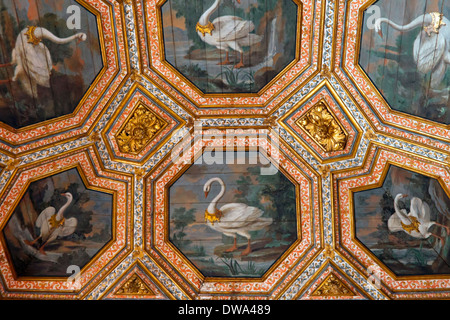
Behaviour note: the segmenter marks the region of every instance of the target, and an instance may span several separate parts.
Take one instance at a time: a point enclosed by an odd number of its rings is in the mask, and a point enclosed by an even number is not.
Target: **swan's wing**
[[[424,203],[423,201],[422,206],[419,216],[419,219],[421,223],[425,223],[430,222],[430,209],[429,205],[425,202]]]
[[[422,206],[422,201],[420,198],[414,197],[411,200],[410,212],[409,216],[412,216],[418,219],[421,214]]]
[[[51,228],[51,227],[48,221],[49,221],[50,217],[54,215],[56,213],[56,209],[53,207],[49,207],[45,209],[41,212],[41,213],[36,221],[36,226],[40,229],[39,233],[43,238],[44,242],[46,240],[50,232]]]
[[[263,213],[263,211],[257,208],[253,207],[249,207],[248,205],[240,203],[233,203],[224,205],[220,209],[223,214],[220,223],[224,228],[246,228],[257,222]]]
[[[234,41],[238,39],[246,37],[251,32],[255,29],[255,25],[250,21],[244,20],[238,17],[232,16],[221,16],[213,21],[213,23],[216,28],[216,30],[219,35],[218,41]]]
[[[404,230],[401,224],[401,221],[397,214],[393,213],[391,216],[388,220],[388,229],[392,232],[396,232]]]
[[[77,225],[77,219],[75,218],[70,218],[65,220],[64,226],[60,228],[59,235],[60,237],[64,237],[72,234],[75,232]]]
[[[38,217],[36,221],[36,225],[38,228],[42,228],[44,225],[48,225],[48,221],[52,215],[53,215],[56,213],[56,209],[53,207],[48,207],[42,211]]]
[[[52,68],[52,61],[50,53],[47,47],[42,42],[37,45],[34,45],[28,42],[23,32],[18,37],[16,44],[15,51],[17,62],[20,62],[27,75],[36,83],[45,87],[49,87],[50,72]]]
[[[424,33],[420,33],[416,40],[414,44],[413,55],[417,65],[418,70],[423,73],[427,73],[431,71],[440,63],[443,58],[444,53],[446,49],[446,40],[444,36],[440,34],[433,33],[429,36]]]

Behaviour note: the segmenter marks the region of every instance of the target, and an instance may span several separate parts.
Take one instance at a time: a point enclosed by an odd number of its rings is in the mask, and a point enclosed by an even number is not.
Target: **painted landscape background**
[[[297,238],[296,207],[295,186],[280,172],[274,169],[275,175],[260,175],[262,163],[257,161],[257,154],[252,152],[244,152],[241,159],[247,159],[245,164],[218,164],[208,165],[197,161],[170,187],[169,194],[169,236],[170,240],[205,276],[224,277],[261,277],[270,267],[288,248]],[[238,251],[228,253],[224,251],[232,246],[233,238],[224,235],[208,226],[205,222],[204,214],[210,202],[220,191],[220,186],[217,182],[213,184],[210,193],[206,199],[203,191],[203,187],[206,181],[214,177],[220,177],[226,185],[226,193],[217,206],[218,210],[227,203],[242,203],[259,208],[264,211],[263,217],[270,217],[274,220],[272,224],[259,231],[251,231],[253,252],[246,256],[239,256],[248,243],[246,238],[238,236]],[[224,163],[227,156],[224,151]]]

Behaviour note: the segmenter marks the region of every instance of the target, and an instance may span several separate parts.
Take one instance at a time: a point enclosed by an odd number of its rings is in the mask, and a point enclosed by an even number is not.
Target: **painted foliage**
[[[296,37],[299,6],[291,0],[196,0],[192,1],[182,0],[168,0],[161,6],[165,59],[204,93],[254,93],[259,91],[267,84],[291,62],[296,58]]]
[[[14,268],[18,276],[68,276],[67,270],[69,266],[74,265],[83,268],[105,244],[112,239],[112,203],[113,199],[112,195],[92,190],[86,188],[80,175],[76,169],[72,169],[31,183],[2,232],[9,250]]]
[[[99,72],[103,68],[96,17],[79,3],[73,0],[53,0],[49,1],[39,0],[19,0],[7,1],[1,0],[0,8],[0,121],[17,129],[23,127],[71,113],[75,110],[83,96]]]
[[[200,158],[170,187],[169,202],[169,239],[205,276],[220,277],[261,277],[270,267],[289,247],[297,238],[295,186],[279,171],[273,167],[267,172],[262,164],[268,161],[264,158],[258,162],[258,154],[254,152],[224,152],[222,164],[208,164]],[[234,158],[243,161],[226,164],[225,160]]]
[[[446,0],[398,0],[394,1],[380,0],[374,3],[380,11],[381,19],[377,21],[373,8],[366,11],[364,17],[360,49],[359,63],[382,94],[392,109],[445,124],[450,124],[449,98],[450,82],[450,72],[448,66],[450,62],[450,49],[448,44],[450,40],[450,1]]]
[[[417,173],[394,166],[390,166],[382,187],[354,193],[354,207],[356,227],[356,236],[365,246],[397,275],[417,275],[450,274],[450,243],[449,238],[450,199],[437,180]]]

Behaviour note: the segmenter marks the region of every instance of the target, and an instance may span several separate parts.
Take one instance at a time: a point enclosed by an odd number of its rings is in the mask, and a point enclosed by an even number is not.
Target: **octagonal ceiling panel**
[[[299,192],[294,185],[281,171],[267,167],[268,160],[262,154],[252,151],[229,151],[214,155],[214,163],[211,164],[210,154],[207,150],[169,187],[169,239],[205,277],[262,277],[269,269],[297,239],[297,207],[295,194]]]
[[[298,270],[302,268],[318,249],[314,244],[320,241],[315,226],[318,222],[316,202],[318,193],[310,191],[316,188],[317,177],[304,166],[300,171],[289,160],[298,158],[285,147],[278,147],[274,136],[263,130],[248,132],[233,131],[232,136],[225,137],[225,131],[208,130],[201,140],[194,135],[172,150],[170,169],[162,172],[157,170],[147,177],[147,192],[146,232],[155,235],[145,240],[146,251],[156,258],[161,255],[170,262],[164,266],[176,274],[181,273],[196,290],[205,293],[219,293],[229,291],[231,287],[248,287],[251,292],[258,293],[273,290],[273,284],[283,279],[273,294],[278,295]],[[222,214],[213,208],[217,192],[222,195],[229,201],[238,201],[248,206],[257,206],[262,209],[251,209],[256,220],[246,226],[248,230],[226,231],[227,219],[224,208]],[[241,165],[237,165],[239,158],[233,159],[237,151],[244,151],[253,146],[253,152],[262,153],[269,161],[261,161],[266,166],[257,165],[257,159],[250,157],[240,157]],[[216,170],[198,171],[202,166],[198,165],[200,157],[206,162],[217,161]],[[225,190],[217,187],[217,182],[208,189],[203,185],[213,176],[224,181]],[[236,165],[227,166],[220,150],[224,151],[230,140],[234,142],[233,152],[227,152],[227,159]],[[249,172],[256,171],[273,176],[243,175],[243,167],[250,167]],[[277,210],[279,200],[290,204],[285,213]],[[277,187],[283,189],[284,194],[275,199],[269,190],[276,191]],[[214,203],[200,199],[204,190]],[[263,185],[272,179],[280,179],[279,183]],[[291,198],[294,185],[296,194],[300,193],[301,197]],[[230,183],[229,177],[235,176],[239,180]],[[187,190],[186,180],[195,186]],[[218,278],[227,279],[226,283],[218,282]],[[238,239],[234,248],[234,235]],[[292,264],[297,266],[293,269],[288,268]],[[221,233],[228,237],[222,240]],[[189,169],[197,174],[189,174]],[[270,234],[277,230],[277,235]],[[153,212],[153,206],[158,210]],[[222,206],[217,204],[221,211]]]
[[[82,126],[94,122],[120,85],[126,74],[125,54],[120,16],[120,12],[102,1],[82,0],[57,0],[47,1],[35,0],[26,2],[15,0],[3,6],[2,14],[8,23],[14,25],[2,37],[4,45],[3,56],[4,62],[2,80],[3,100],[17,101],[13,104],[5,104],[2,108],[3,119],[0,126],[1,147],[4,151],[17,154],[38,149],[64,139],[71,139],[86,132],[90,128]],[[14,78],[14,72],[19,70],[15,62],[11,61],[12,53],[6,50],[8,46],[14,48],[15,40],[24,38],[24,46],[33,52],[33,59],[25,60],[19,64],[24,67],[28,60],[40,60],[33,63],[35,81],[25,81]],[[32,98],[32,103],[26,102],[26,90],[22,90],[25,82],[25,87],[37,85],[37,96]],[[13,21],[8,20],[11,5],[20,15],[18,20],[13,10]],[[50,31],[42,33],[43,40],[38,43],[42,26]],[[67,44],[51,35],[61,38],[69,36]],[[39,54],[45,56],[44,63],[39,58]],[[13,94],[18,87],[22,93]],[[28,34],[18,35],[22,29]],[[37,76],[42,72],[48,77]],[[12,99],[10,92],[19,100]],[[30,38],[37,44],[29,43]],[[12,47],[9,39],[14,39]],[[78,33],[75,38],[70,36]]]
[[[300,8],[298,4],[291,0],[275,1],[242,1],[238,0],[229,2],[219,1],[195,1],[188,5],[184,2],[168,0],[160,6],[162,19],[164,56],[166,61],[203,93],[221,94],[228,93],[256,93],[271,82],[280,74],[282,70],[296,59],[296,30],[290,26],[296,26],[299,19]]]
[[[2,67],[2,75],[0,81],[1,98],[0,121],[14,128],[20,128],[72,113],[76,108],[93,81],[103,68],[103,63],[97,26],[97,17],[77,2],[64,0],[56,2],[32,1],[24,5],[16,1],[2,2],[2,30],[0,63]],[[67,21],[67,13],[56,9],[61,6],[66,7],[74,6],[77,13],[74,29]]]
[[[392,109],[448,125],[450,121],[450,112],[448,107],[450,79],[447,74],[446,49],[444,44],[449,33],[450,23],[447,18],[450,14],[450,3],[441,0],[439,6],[430,4],[426,1],[417,1],[413,7],[409,1],[386,1],[380,0],[372,4],[378,8],[382,19],[378,25],[371,20],[371,8],[365,11],[361,36],[359,64],[382,94],[389,105]]]
[[[448,224],[450,198],[437,180],[419,173],[394,166],[389,166],[381,187],[358,191],[353,194],[355,227],[356,238],[362,243],[393,272],[398,276],[411,275],[421,275],[450,274],[449,259],[446,249],[447,238],[450,236]]]
[[[382,287],[393,296],[400,296],[406,292],[448,286],[447,240],[449,236],[447,222],[450,179],[449,171],[434,162],[410,157],[406,154],[385,149],[372,150],[367,166],[361,171],[343,173],[336,175],[335,191],[338,198],[334,205],[340,207],[339,218],[342,232],[339,236],[339,252],[353,261],[356,256],[360,267],[377,286]],[[422,281],[426,277],[427,281]]]
[[[379,5],[384,3],[371,0],[352,0],[349,9],[348,14],[344,20],[340,14],[339,24],[346,27],[338,29],[334,71],[351,95],[363,109],[375,127],[388,134],[414,140],[419,143],[428,143],[448,151],[448,145],[434,140],[439,139],[448,141],[449,130],[446,118],[447,108],[442,104],[446,94],[446,89],[433,87],[430,78],[432,72],[420,71],[414,59],[413,43],[418,38],[417,49],[422,36],[423,42],[437,33],[431,32],[429,37],[426,31],[420,31],[421,37],[417,38],[419,30],[423,30],[431,24],[432,12],[441,12],[445,6],[443,2],[415,1],[413,6],[403,1],[398,1],[392,10]],[[391,11],[393,15],[402,15],[402,21],[398,21],[399,24],[407,24],[409,19],[413,20],[419,16],[426,17],[425,22],[419,25],[415,25],[409,32],[399,32],[390,24],[388,28],[385,20],[381,20],[380,35],[375,28],[377,18],[388,19]],[[415,135],[411,136],[405,130],[419,132],[424,136]],[[342,4],[338,9],[342,14],[346,9]],[[412,64],[406,61],[412,57]],[[398,67],[400,72],[394,72]],[[399,49],[402,53],[400,60]],[[368,43],[370,48],[364,47]],[[397,36],[399,41],[394,41]]]
[[[38,291],[51,291],[56,287],[69,296],[82,291],[87,283],[94,280],[107,264],[124,255],[129,249],[128,239],[129,233],[126,221],[130,206],[130,177],[95,171],[99,164],[93,148],[78,151],[78,152],[59,155],[57,159],[47,159],[26,168],[18,168],[10,189],[2,195],[1,217],[3,222],[1,226],[0,268],[9,291],[31,288]],[[75,272],[77,276],[77,283],[67,280]]]
[[[3,235],[14,266],[15,274],[19,277],[40,277],[67,276],[67,271],[70,266],[75,265],[81,269],[112,239],[113,201],[113,195],[104,192],[87,189],[77,168],[73,168],[30,183],[3,230]]]

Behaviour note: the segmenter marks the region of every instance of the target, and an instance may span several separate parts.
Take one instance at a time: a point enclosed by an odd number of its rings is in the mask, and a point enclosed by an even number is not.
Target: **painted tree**
[[[190,224],[195,223],[195,215],[196,209],[192,208],[188,210],[184,207],[174,208],[173,214],[171,217],[171,227],[173,224],[173,230],[175,231],[172,236],[171,240],[177,247],[181,247],[189,245],[190,241],[184,239],[186,235],[184,229]]]

